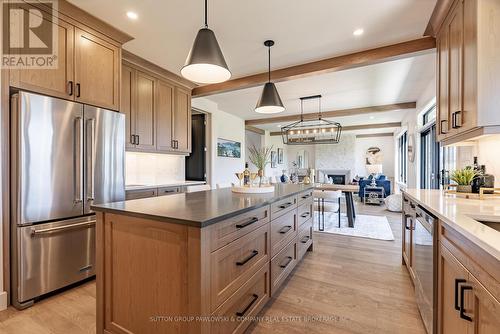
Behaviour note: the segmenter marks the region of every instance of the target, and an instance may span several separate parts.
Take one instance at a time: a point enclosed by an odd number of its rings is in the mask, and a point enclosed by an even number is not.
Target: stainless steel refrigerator
[[[116,112],[82,104],[20,91],[11,97],[11,206],[12,302],[18,309],[30,306],[37,297],[95,275],[95,216],[90,209],[91,204],[125,200],[124,171],[125,139],[125,115]]]

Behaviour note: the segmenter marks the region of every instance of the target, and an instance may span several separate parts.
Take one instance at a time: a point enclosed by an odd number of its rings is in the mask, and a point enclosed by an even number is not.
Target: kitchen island
[[[269,299],[280,287],[307,250],[313,250],[312,227],[313,207],[312,186],[279,184],[273,194],[237,194],[228,189],[222,189],[126,201],[94,206],[97,216],[96,234],[97,254],[97,333],[242,333]]]

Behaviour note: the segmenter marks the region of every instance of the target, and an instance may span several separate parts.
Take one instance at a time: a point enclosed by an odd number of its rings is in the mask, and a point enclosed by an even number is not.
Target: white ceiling
[[[402,102],[416,102],[422,93],[435,78],[435,54],[431,53],[413,57],[347,70],[308,77],[300,79],[277,83],[277,88],[287,110],[277,115],[269,115],[257,114],[253,110],[263,87],[257,87],[209,96],[208,98],[218,104],[219,109],[236,115],[244,119],[268,118],[279,116],[300,114],[300,102],[299,97],[320,94],[322,95],[322,111],[356,108],[390,104]],[[392,122],[401,121],[407,111],[395,111],[335,118],[344,125]],[[304,112],[318,112],[317,102],[311,101],[305,105]],[[268,130],[276,131],[276,124],[258,127]],[[374,117],[370,122],[370,116]]]
[[[215,31],[227,62],[234,77],[265,71],[267,67],[266,49],[262,44],[265,39],[273,39],[277,42],[272,51],[272,68],[279,68],[421,37],[437,0],[317,0],[301,1],[279,0],[210,0],[209,5],[209,26]],[[68,0],[74,4],[136,38],[123,47],[128,50],[175,73],[179,74],[197,31],[203,24],[203,0]],[[363,28],[366,34],[355,38],[352,33],[356,28]],[[126,11],[135,11],[139,17],[134,21],[127,18]]]

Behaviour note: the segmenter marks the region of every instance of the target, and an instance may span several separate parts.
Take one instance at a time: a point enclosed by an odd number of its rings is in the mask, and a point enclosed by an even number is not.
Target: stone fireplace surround
[[[320,183],[326,183],[326,177],[334,175],[337,176],[343,176],[345,181],[344,185],[345,184],[349,184],[351,181],[351,171],[349,170],[335,169],[318,169],[317,172],[317,181]]]

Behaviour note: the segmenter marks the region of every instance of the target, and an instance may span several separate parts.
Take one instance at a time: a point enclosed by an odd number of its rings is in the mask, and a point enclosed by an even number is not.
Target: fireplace
[[[324,170],[318,170],[318,182],[323,183],[328,183],[328,178],[332,179],[334,184],[349,184],[351,180],[351,171],[349,170],[333,170],[335,169],[328,170],[322,169]]]
[[[328,178],[331,178],[333,180],[333,184],[346,184],[346,178],[345,180],[346,175],[332,174],[328,174]]]

